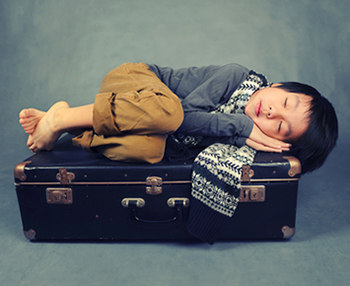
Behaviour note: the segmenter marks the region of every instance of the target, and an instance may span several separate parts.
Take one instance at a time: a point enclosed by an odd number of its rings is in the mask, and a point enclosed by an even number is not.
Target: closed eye
[[[284,105],[285,109],[287,107],[288,97],[285,99]],[[282,125],[282,121],[281,121],[278,128],[278,132],[282,131],[281,130]]]
[[[282,124],[282,121],[281,121],[278,128],[278,132],[280,132]]]

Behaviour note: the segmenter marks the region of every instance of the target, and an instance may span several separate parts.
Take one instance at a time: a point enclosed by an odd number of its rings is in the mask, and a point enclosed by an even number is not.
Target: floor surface
[[[235,285],[299,285],[350,285],[350,190],[347,181],[349,177],[349,111],[350,24],[348,16],[350,5],[349,1],[312,0],[294,1],[196,0],[162,1],[60,0],[2,0],[0,6],[0,91],[2,102],[0,109],[2,139],[0,143],[0,286],[108,285]],[[316,86],[334,105],[338,113],[340,135],[337,147],[321,169],[302,178],[299,189],[296,235],[289,241],[278,242],[254,241],[218,242],[212,246],[200,243],[163,242],[123,243],[31,243],[23,235],[20,215],[13,183],[13,167],[31,154],[25,146],[26,136],[18,123],[18,114],[21,109],[32,106],[46,111],[57,100],[66,100],[73,106],[92,103],[104,74],[116,66],[128,61],[156,63],[162,66],[182,67],[236,62],[263,73],[275,82],[292,80],[305,82]]]

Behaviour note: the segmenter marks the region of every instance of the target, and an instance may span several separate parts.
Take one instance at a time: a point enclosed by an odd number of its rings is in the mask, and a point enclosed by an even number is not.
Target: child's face
[[[291,93],[279,88],[277,83],[270,87],[259,90],[252,95],[245,108],[245,112],[264,133],[269,136],[284,141],[291,141],[298,140],[306,131],[309,125],[308,114],[311,98],[303,94]]]

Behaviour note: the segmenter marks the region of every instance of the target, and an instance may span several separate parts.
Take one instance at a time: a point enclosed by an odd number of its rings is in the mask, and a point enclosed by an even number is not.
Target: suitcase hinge
[[[250,180],[254,175],[254,170],[250,169],[250,165],[243,165],[242,167],[242,171],[241,182],[249,182]]]
[[[72,184],[71,183],[75,178],[75,174],[67,171],[66,169],[59,169],[59,173],[56,174],[57,181],[58,179],[62,185]]]
[[[150,195],[158,195],[162,193],[162,186],[161,188],[162,182],[162,178],[154,176],[151,176],[146,179],[146,184],[150,186],[146,187],[146,193]]]

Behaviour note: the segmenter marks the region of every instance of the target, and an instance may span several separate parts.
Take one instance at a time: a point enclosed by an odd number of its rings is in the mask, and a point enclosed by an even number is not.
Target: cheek
[[[272,120],[259,120],[254,123],[259,127],[262,132],[271,137],[275,137],[273,138],[281,139],[276,137],[278,137],[278,133],[276,129],[276,123]]]
[[[256,118],[258,119],[253,122],[265,133],[271,133],[272,131],[272,121],[270,120],[260,118]]]

